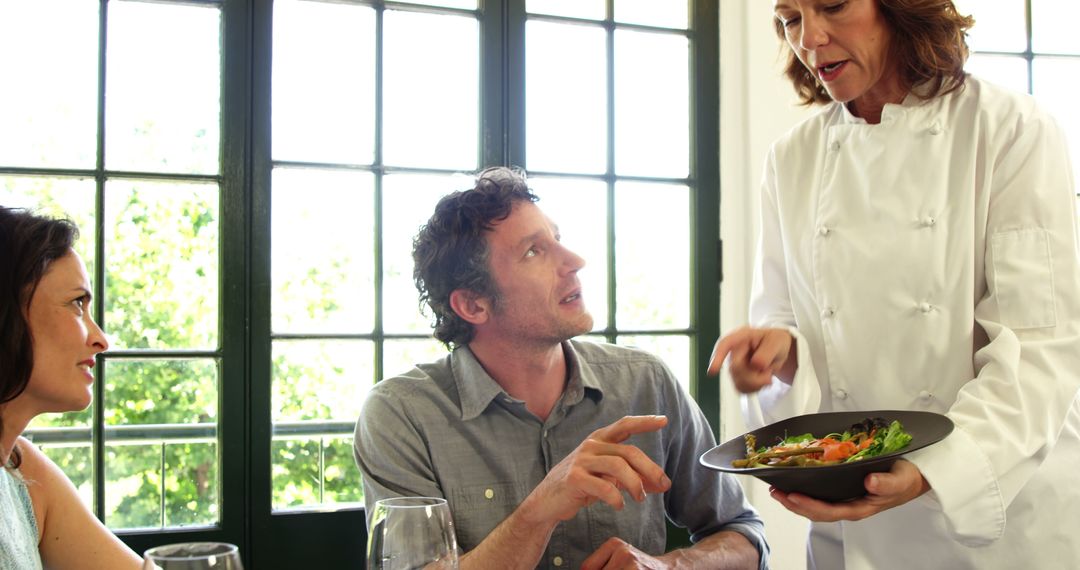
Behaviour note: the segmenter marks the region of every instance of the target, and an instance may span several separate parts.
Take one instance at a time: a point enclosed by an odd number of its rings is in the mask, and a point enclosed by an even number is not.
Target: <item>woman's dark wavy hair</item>
[[[56,219],[36,215],[27,210],[0,206],[0,332],[0,407],[12,401],[24,392],[29,382],[34,362],[32,337],[26,315],[32,298],[50,263],[66,255],[78,237],[78,229],[70,220]],[[17,447],[12,449],[8,466],[16,469],[21,463],[21,456]],[[0,435],[4,428],[0,419]]]
[[[960,15],[951,0],[876,0],[892,32],[892,56],[901,64],[901,79],[906,89],[925,84],[930,88],[924,94],[927,99],[946,94],[961,88],[965,80],[964,65],[969,54],[965,33],[974,25],[974,17]],[[832,99],[813,73],[800,61],[789,45],[785,74],[792,82],[802,104],[829,103]],[[778,19],[774,19],[774,29],[787,47],[784,26]]]
[[[492,229],[494,224],[508,217],[514,205],[520,202],[535,202],[539,199],[527,186],[524,171],[505,167],[493,167],[478,173],[473,189],[453,192],[439,201],[432,216],[420,230],[413,243],[414,283],[420,295],[421,309],[426,303],[433,317],[434,337],[450,348],[464,345],[471,341],[475,333],[474,327],[455,313],[450,304],[451,292],[461,289],[498,301],[498,290],[489,269],[486,233]]]

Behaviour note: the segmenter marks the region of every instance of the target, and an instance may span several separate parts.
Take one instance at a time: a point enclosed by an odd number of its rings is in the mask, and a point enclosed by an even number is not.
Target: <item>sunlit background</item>
[[[276,0],[269,11],[272,33],[253,48],[252,65],[267,64],[269,91],[232,104],[221,87],[248,68],[227,66],[227,16],[238,4],[217,1],[39,0],[0,2],[0,204],[68,215],[84,230],[77,246],[96,283],[95,310],[114,346],[98,368],[100,395],[86,412],[38,418],[28,435],[62,466],[89,505],[114,529],[213,527],[223,520],[222,448],[255,445],[257,437],[223,431],[225,386],[266,386],[261,404],[269,433],[269,471],[268,504],[277,512],[357,505],[363,497],[351,451],[351,433],[366,392],[375,382],[446,353],[430,336],[430,319],[419,310],[412,280],[411,240],[442,194],[471,186],[471,176],[515,126],[492,133],[485,117],[520,116],[524,150],[514,162],[527,169],[540,206],[560,227],[565,243],[584,257],[584,296],[597,324],[589,338],[643,347],[658,354],[692,393],[702,366],[691,359],[699,339],[694,258],[703,237],[695,228],[695,205],[701,191],[694,156],[693,3],[646,0],[536,0],[490,3],[487,9],[521,10],[520,44],[522,92],[498,92],[489,85],[494,46],[484,46],[484,8],[475,1],[395,2]],[[969,70],[1018,91],[1031,93],[1057,116],[1072,141],[1073,172],[1080,172],[1080,111],[1070,88],[1080,74],[1080,44],[1066,27],[1080,17],[1080,4],[1070,0],[960,1],[959,7],[976,15]],[[227,348],[228,311],[243,311],[225,300],[248,300],[268,310],[266,332],[249,348]],[[231,109],[252,109],[252,145],[266,152],[249,165],[228,155],[239,144],[224,133]],[[229,233],[253,241],[253,276],[225,264]],[[229,227],[229,207],[240,207],[254,229]],[[253,204],[229,201],[231,184]]]

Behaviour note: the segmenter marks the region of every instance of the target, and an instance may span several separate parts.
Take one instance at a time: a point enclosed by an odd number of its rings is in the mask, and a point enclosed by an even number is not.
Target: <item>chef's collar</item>
[[[930,102],[932,98],[928,98],[931,88],[931,82],[927,81],[913,87],[899,104],[885,104],[882,110],[881,119],[884,124],[894,120],[908,111],[914,108],[920,107]],[[852,114],[847,104],[838,103],[845,123],[852,124],[867,124],[866,120]],[[942,89],[947,89],[952,80],[948,79]]]

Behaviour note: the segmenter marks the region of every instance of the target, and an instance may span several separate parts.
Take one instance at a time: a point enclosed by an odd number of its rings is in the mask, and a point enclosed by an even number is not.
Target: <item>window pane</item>
[[[203,5],[181,5],[114,0],[109,3],[106,102],[106,164],[110,169],[123,170],[213,174],[218,172],[220,130],[220,8]]]
[[[113,529],[162,527],[163,523],[161,507],[162,477],[162,444],[125,444],[106,445],[104,467],[105,475],[105,523]]]
[[[605,33],[602,28],[528,21],[526,25],[526,162],[529,170],[583,173],[603,173],[606,169],[607,152],[606,133],[606,62]]]
[[[165,526],[211,525],[219,521],[219,485],[217,444],[213,442],[180,442],[165,444]]]
[[[965,65],[965,70],[972,74],[996,84],[1021,93],[1028,93],[1028,63],[1022,56],[1007,56],[976,54],[972,54]]]
[[[1076,105],[1075,86],[1075,78],[1080,75],[1080,58],[1060,58],[1038,57],[1033,60],[1033,95],[1053,113],[1065,131],[1069,145],[1074,179],[1080,178],[1080,107]]]
[[[448,349],[440,342],[432,338],[430,339],[388,339],[384,345],[384,378],[390,378],[407,372],[418,364],[433,362],[448,355]]]
[[[273,378],[272,409],[274,422],[290,422],[314,420],[342,420],[355,421],[359,416],[360,408],[368,390],[374,384],[374,345],[369,341],[278,340],[273,342]]]
[[[205,424],[215,424],[218,417],[218,396],[219,374],[216,362],[210,359],[159,360],[139,359],[108,359],[104,391],[104,418],[106,425]]]
[[[146,360],[109,359],[107,363],[104,403],[104,418],[106,425],[127,427],[106,436],[109,462],[113,456],[119,463],[106,466],[106,503],[126,504],[132,510],[106,522],[114,527],[208,525],[217,523],[219,515],[219,463],[216,440],[201,435],[197,438],[164,441],[159,425],[202,427],[215,434],[217,429],[219,372],[213,359]],[[164,512],[160,500],[164,490]]]
[[[452,191],[473,187],[472,177],[463,176],[393,174],[383,178],[383,307],[383,326],[385,331],[392,333],[430,333],[432,329],[427,307],[423,307],[426,314],[421,314],[419,307],[419,297],[413,281],[412,243],[420,228],[430,218],[439,199]]]
[[[272,496],[272,506],[274,510],[309,505],[321,504],[319,455],[320,445],[318,438],[274,438],[271,444],[272,476],[273,485]]]
[[[688,25],[688,1],[669,0],[662,2],[654,0],[614,0],[614,14],[616,22],[685,29]]]
[[[959,13],[963,15],[972,15],[975,19],[975,25],[969,32],[968,43],[973,51],[992,51],[1023,52],[1027,45],[1025,0],[997,0],[990,2],[983,0],[957,0],[955,4]]]
[[[280,437],[273,440],[271,450],[273,465],[273,490],[272,505],[275,510],[323,505],[348,503],[357,504],[363,502],[363,491],[359,472],[352,457],[352,436],[307,436],[303,437]]]
[[[621,345],[632,346],[645,350],[661,358],[680,382],[689,392],[691,375],[690,366],[690,337],[679,335],[620,335],[617,339],[617,343]]]
[[[427,1],[419,0],[398,0],[406,3],[422,5],[445,7],[468,9],[477,9],[477,0],[431,0]]]
[[[1074,0],[1032,0],[1032,43],[1033,51],[1040,53],[1080,54],[1080,41],[1078,41],[1074,31],[1075,23],[1080,20],[1080,4]]]
[[[218,188],[215,184],[112,180],[105,187],[106,281],[104,326],[114,340],[114,348],[143,348],[166,349],[216,348],[218,340],[218,313],[219,207]]]
[[[276,0],[274,4],[272,91],[272,155],[275,160],[360,164],[369,164],[374,161],[375,34],[374,9],[366,6],[290,0]]]
[[[384,97],[385,125],[383,135],[385,143],[385,163],[389,165],[472,170],[478,165],[479,99],[479,37],[476,18],[389,10],[384,15]]]
[[[617,324],[620,329],[664,329],[688,327],[690,322],[690,229],[689,190],[686,186],[627,182],[616,183],[616,222]]]
[[[594,330],[602,330],[607,326],[608,314],[607,276],[608,270],[607,227],[607,184],[601,181],[558,177],[529,177],[528,184],[540,198],[538,205],[544,213],[558,225],[563,244],[586,260],[586,264],[578,273],[582,286],[582,297],[594,320]]]
[[[0,52],[3,56],[4,86],[0,92],[0,166],[92,168],[96,159],[98,53],[98,3],[81,0],[37,0],[30,2],[0,2]]]
[[[80,236],[74,247],[87,265],[88,274],[93,278],[94,273],[95,215],[95,183],[94,179],[38,176],[18,176],[0,175],[0,204],[9,207],[17,207],[33,209],[40,214],[71,219],[80,229]]]
[[[353,436],[332,438],[324,438],[323,481],[324,488],[322,504],[344,503],[359,503],[363,501],[363,489],[360,472],[355,463],[352,444]]]
[[[373,207],[374,202],[373,177],[371,173],[312,169],[276,168],[272,175],[272,327],[275,332],[303,333],[370,332],[374,325],[374,287],[372,277],[374,264]]]
[[[605,0],[526,0],[526,12],[536,14],[543,14],[600,20],[605,18]]]
[[[684,36],[678,35],[617,30],[615,34],[615,161],[617,174],[665,177],[686,177],[689,170],[689,42]]]

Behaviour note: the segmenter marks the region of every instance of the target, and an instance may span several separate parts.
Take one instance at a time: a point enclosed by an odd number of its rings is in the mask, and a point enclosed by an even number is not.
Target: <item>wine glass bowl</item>
[[[372,570],[456,570],[458,566],[457,543],[449,507],[445,499],[430,497],[396,497],[377,501],[370,516],[367,555],[367,569]]]
[[[238,548],[232,544],[217,542],[188,542],[155,547],[145,551],[143,570],[243,570]]]

